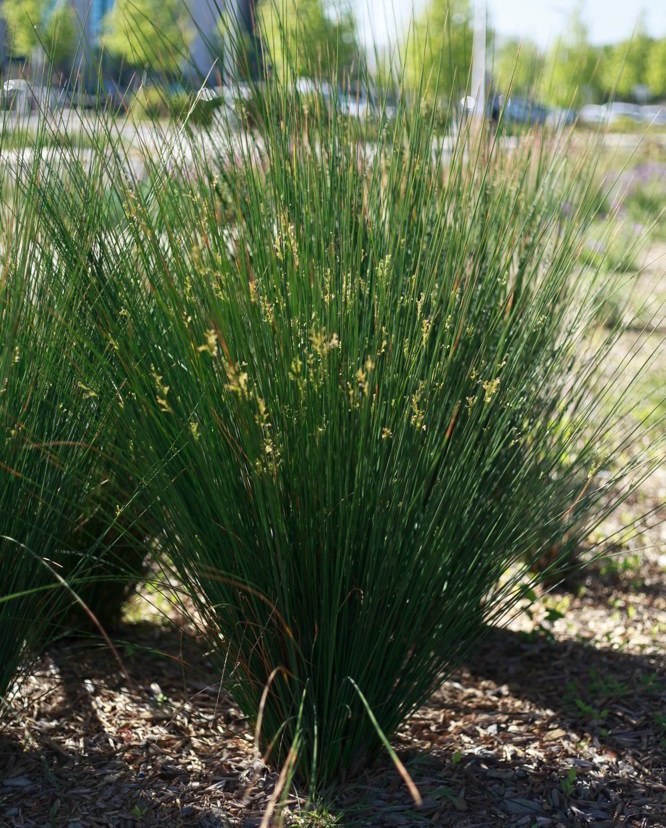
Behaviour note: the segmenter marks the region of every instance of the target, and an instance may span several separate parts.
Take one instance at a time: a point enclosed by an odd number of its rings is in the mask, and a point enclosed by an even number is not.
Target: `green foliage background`
[[[117,0],[104,20],[104,32],[102,43],[112,54],[122,58],[132,65],[142,68],[149,68],[164,75],[179,75],[195,34],[186,5],[178,0]]]
[[[38,48],[43,49],[49,60],[57,67],[65,66],[74,56],[79,41],[79,30],[74,9],[66,0],[60,0],[54,5],[51,0],[5,0],[0,6],[0,14],[5,18],[11,43],[12,53],[30,58]]]
[[[262,0],[259,4],[259,30],[265,41],[274,71],[282,76],[289,74],[292,78],[305,77],[315,69],[318,75],[330,78],[349,78],[350,73],[359,72],[361,56],[357,37],[355,20],[347,4],[314,0]]]

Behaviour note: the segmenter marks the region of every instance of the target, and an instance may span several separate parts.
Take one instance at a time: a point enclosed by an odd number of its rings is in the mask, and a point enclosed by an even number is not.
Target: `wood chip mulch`
[[[572,591],[558,590],[540,598],[530,617],[523,615],[505,629],[492,629],[480,649],[402,729],[394,744],[425,800],[417,810],[396,771],[386,758],[340,789],[326,810],[310,811],[295,792],[288,801],[283,823],[313,828],[377,826],[454,826],[458,828],[576,828],[586,826],[601,828],[666,828],[666,588],[666,532],[663,508],[655,513],[646,534],[628,543],[616,556],[596,562]],[[256,758],[251,730],[220,686],[196,637],[154,619],[126,625],[115,638],[127,677],[108,648],[96,642],[65,642],[48,650],[13,700],[11,714],[0,736],[0,828],[181,828],[258,828],[278,778]],[[666,503],[666,470],[653,485],[652,502]]]

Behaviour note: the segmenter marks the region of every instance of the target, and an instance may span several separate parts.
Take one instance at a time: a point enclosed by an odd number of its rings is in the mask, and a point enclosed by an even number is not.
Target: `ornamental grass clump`
[[[74,152],[65,154],[49,141],[50,127],[41,119],[28,146],[6,148],[0,143],[0,190],[3,194],[0,234],[0,591],[0,699],[13,686],[24,659],[63,631],[71,622],[71,607],[75,606],[98,627],[116,620],[128,582],[128,560],[137,569],[137,552],[125,553],[128,533],[119,527],[115,508],[125,503],[109,472],[121,468],[121,458],[115,448],[119,432],[117,411],[109,394],[99,393],[104,387],[100,369],[108,343],[100,339],[101,316],[91,325],[94,298],[101,288],[92,280],[92,256],[85,246],[88,223],[77,226],[76,249],[88,266],[83,267],[63,244],[65,233],[57,233],[45,216],[67,216],[68,183],[84,171]],[[97,227],[100,223],[84,186],[76,188],[83,214]],[[87,182],[95,180],[92,167],[85,172]]]
[[[61,157],[59,167],[51,166],[40,184],[38,224],[44,247],[55,264],[57,278],[64,283],[76,303],[76,314],[68,306],[66,327],[70,337],[72,356],[69,369],[79,391],[75,404],[91,407],[98,425],[94,449],[94,462],[88,473],[87,486],[78,501],[78,517],[64,540],[78,573],[77,599],[69,622],[77,626],[115,627],[121,619],[123,606],[145,575],[148,545],[156,533],[150,522],[136,477],[136,464],[131,423],[127,419],[119,386],[123,381],[116,340],[123,337],[128,323],[119,294],[112,285],[115,250],[113,239],[122,210],[117,191],[109,185],[104,159],[105,153],[112,152],[117,136],[103,132],[94,138],[96,151],[84,161],[72,155]],[[93,129],[107,124],[101,112],[93,122]]]
[[[525,595],[524,576],[547,549],[584,539],[647,470],[642,454],[618,467],[614,459],[638,438],[623,431],[622,401],[603,407],[620,382],[615,375],[593,385],[610,343],[595,321],[605,288],[598,271],[582,272],[575,267],[590,214],[574,205],[585,204],[589,159],[567,160],[567,146],[541,136],[526,137],[508,154],[500,138],[463,126],[450,152],[433,140],[433,122],[403,98],[372,144],[360,139],[366,130],[319,98],[306,108],[277,79],[263,88],[261,113],[253,133],[232,133],[223,121],[204,134],[168,131],[144,153],[145,170],[138,181],[120,145],[105,146],[105,180],[113,182],[125,216],[97,238],[106,253],[97,260],[104,286],[95,299],[115,403],[122,407],[135,474],[165,554],[195,602],[211,652],[230,693],[255,727],[262,755],[316,789],[362,769],[468,651],[488,623],[503,618]],[[71,232],[55,224],[50,236]]]
[[[63,577],[67,569],[74,578],[81,560],[67,554],[66,537],[80,519],[80,498],[89,490],[95,438],[101,421],[94,407],[87,403],[71,366],[71,335],[66,313],[76,313],[80,303],[60,276],[59,268],[43,246],[37,219],[38,206],[34,200],[42,171],[40,157],[30,150],[6,151],[0,143],[0,189],[4,192],[0,235],[0,503],[0,700],[4,698],[17,676],[18,667],[30,649],[55,635],[69,598]],[[43,154],[45,166],[55,163],[55,149]]]

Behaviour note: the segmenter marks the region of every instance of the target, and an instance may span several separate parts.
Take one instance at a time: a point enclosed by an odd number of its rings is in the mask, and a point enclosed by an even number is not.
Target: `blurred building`
[[[216,44],[218,37],[218,25],[220,17],[220,3],[216,0],[189,0],[189,11],[191,16],[195,34],[190,50],[190,60],[197,73],[203,77],[207,75],[216,56]]]
[[[196,72],[203,78],[208,74],[212,64],[218,54],[217,43],[219,36],[218,25],[221,12],[226,11],[232,14],[239,26],[250,34],[254,33],[254,22],[255,0],[185,0],[188,4],[195,32],[195,36],[191,48],[191,62]],[[219,67],[222,75],[227,75],[227,67]]]
[[[102,22],[104,17],[110,10],[114,3],[114,0],[71,0],[73,6],[81,23],[86,44],[94,48],[98,46],[102,30]]]
[[[3,0],[0,0],[0,74],[2,71],[8,58],[7,39],[7,31],[5,22],[2,16],[2,6]]]
[[[188,7],[195,33],[190,52],[190,63],[195,74],[206,77],[217,55],[218,35],[218,25],[221,13],[226,10],[232,13],[240,26],[252,35],[254,28],[255,0],[182,0]],[[99,45],[103,27],[104,18],[114,5],[114,0],[68,0],[74,8],[83,30],[82,62],[92,59],[95,51]],[[2,15],[3,0],[0,0],[0,66],[4,65],[10,56],[7,40],[7,27]],[[54,5],[59,0],[50,0]]]

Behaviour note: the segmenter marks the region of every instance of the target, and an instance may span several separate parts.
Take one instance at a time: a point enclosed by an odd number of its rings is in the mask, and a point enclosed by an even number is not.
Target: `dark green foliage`
[[[37,154],[17,152],[9,156],[17,166],[15,176],[11,164],[3,167],[4,217],[0,239],[3,267],[0,277],[0,659],[0,696],[6,693],[25,654],[59,634],[78,592],[101,623],[116,621],[129,580],[139,577],[145,552],[144,538],[125,518],[121,522],[116,510],[127,503],[136,485],[123,463],[132,459],[122,442],[126,439],[109,371],[103,378],[98,366],[107,358],[108,342],[100,337],[103,319],[94,308],[104,287],[96,262],[96,229],[109,223],[101,213],[108,202],[95,198],[93,169],[88,176],[74,154],[62,156],[62,149],[53,148],[48,127],[40,122],[33,138],[38,147],[52,147]]]
[[[61,583],[65,567],[75,581],[80,560],[68,551],[65,539],[80,519],[80,498],[85,498],[94,461],[94,444],[101,421],[95,406],[88,403],[72,369],[69,324],[62,315],[63,307],[76,314],[81,302],[59,278],[58,270],[41,246],[34,215],[34,205],[20,193],[13,203],[4,205],[7,217],[1,239],[3,270],[0,279],[0,697],[4,697],[26,650],[56,628],[67,599]],[[32,193],[40,172],[36,163],[33,169],[25,169],[27,191]]]
[[[148,159],[151,188],[147,195],[124,180],[125,158],[112,154],[104,174],[124,188],[125,219],[106,237],[109,254],[100,259],[105,284],[97,308],[126,428],[133,436],[133,459],[164,550],[200,609],[215,656],[236,701],[253,722],[261,721],[261,745],[278,765],[297,744],[296,773],[318,786],[360,769],[382,745],[354,683],[389,736],[432,692],[482,632],[484,622],[499,618],[525,594],[518,586],[525,571],[565,537],[567,549],[588,533],[626,492],[627,466],[602,480],[594,476],[624,446],[619,417],[595,420],[602,399],[615,391],[612,379],[593,393],[591,383],[609,344],[589,345],[604,287],[593,271],[584,281],[574,275],[580,242],[593,213],[585,209],[587,172],[560,162],[564,148],[527,141],[509,158],[482,134],[477,143],[463,133],[449,158],[433,156],[433,124],[416,111],[402,111],[372,146],[359,143],[361,126],[315,106],[306,113],[296,98],[276,83],[263,89],[263,113],[252,142],[218,129],[204,149],[184,138],[164,143],[163,157]],[[570,219],[560,220],[563,202],[573,205]]]

